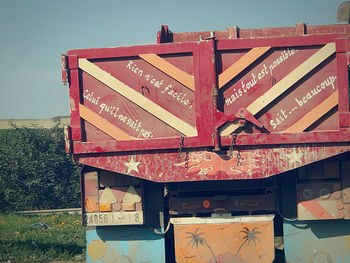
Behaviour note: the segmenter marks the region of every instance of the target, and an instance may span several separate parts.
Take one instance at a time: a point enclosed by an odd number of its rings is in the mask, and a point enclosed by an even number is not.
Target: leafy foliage
[[[0,201],[0,211],[7,211],[37,209],[44,209],[80,207],[79,166],[71,161],[71,157],[65,153],[64,139],[63,130],[57,126],[51,129],[47,129],[35,127],[29,128],[21,128],[13,125],[13,129],[4,130],[0,131]]]

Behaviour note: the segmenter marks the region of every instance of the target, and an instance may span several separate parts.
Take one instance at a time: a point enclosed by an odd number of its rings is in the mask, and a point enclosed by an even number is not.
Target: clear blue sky
[[[309,25],[336,24],[336,16],[337,8],[343,0],[246,0],[242,1],[228,0],[147,0],[140,1],[116,0],[101,1],[95,0],[0,0],[0,76],[1,80],[0,113],[0,119],[19,118],[51,118],[55,116],[69,115],[68,100],[68,87],[61,84],[60,55],[70,49],[91,48],[145,44],[152,44],[156,42],[156,34],[162,24],[168,25],[172,31],[179,32],[224,30],[226,27],[235,25],[243,29],[286,26],[293,26],[297,23],[304,22]]]

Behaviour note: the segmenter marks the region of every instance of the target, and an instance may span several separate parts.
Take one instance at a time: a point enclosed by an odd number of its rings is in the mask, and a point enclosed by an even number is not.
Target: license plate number
[[[84,224],[88,226],[92,226],[113,225],[138,225],[143,224],[143,215],[142,211],[133,211],[131,212],[115,212],[93,213],[85,213],[84,216]]]

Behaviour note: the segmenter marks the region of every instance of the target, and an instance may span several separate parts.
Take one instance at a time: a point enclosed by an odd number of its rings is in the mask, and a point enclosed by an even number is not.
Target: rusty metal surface
[[[219,153],[203,151],[187,152],[185,151],[180,153],[176,151],[172,152],[143,152],[142,155],[109,154],[100,156],[96,155],[92,158],[89,156],[81,156],[77,157],[77,161],[87,165],[121,173],[136,177],[159,182],[193,181],[214,180],[244,179],[265,178],[290,170],[346,152],[350,150],[350,146],[340,146],[319,147],[315,146],[282,147],[271,149],[267,148],[256,149],[246,148],[238,150],[235,148],[230,152]]]
[[[170,197],[169,202],[169,213],[175,215],[182,214],[205,213],[225,212],[240,211],[271,211],[275,210],[275,194],[266,194],[264,195],[256,195],[234,196],[228,196],[230,195],[223,196],[182,198]]]
[[[163,42],[180,42],[195,41],[199,40],[200,36],[204,38],[210,37],[211,33],[213,33],[217,39],[225,39],[248,38],[264,38],[282,36],[295,36],[309,34],[341,33],[345,33],[349,34],[350,30],[349,26],[345,25],[325,25],[319,26],[307,25],[304,23],[299,23],[292,27],[261,28],[249,29],[241,29],[237,26],[228,26],[226,31],[221,31],[189,32],[171,32],[167,26],[162,26],[167,28],[166,30],[162,28],[162,30],[158,32],[158,36],[163,36]],[[171,35],[171,37],[167,36]]]

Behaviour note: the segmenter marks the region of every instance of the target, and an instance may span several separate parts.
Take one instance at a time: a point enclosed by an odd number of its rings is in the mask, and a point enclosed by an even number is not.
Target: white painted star
[[[301,158],[303,157],[303,153],[300,151],[297,153],[295,149],[293,149],[292,153],[291,153],[287,155],[290,167],[297,167],[297,164],[295,163],[299,163],[301,166],[302,164]]]
[[[132,171],[137,171],[135,172],[139,173],[138,166],[141,163],[139,162],[135,162],[135,157],[133,156],[131,156],[131,158],[129,162],[124,162],[124,163],[128,168],[127,167],[127,172],[125,173],[129,174]]]

